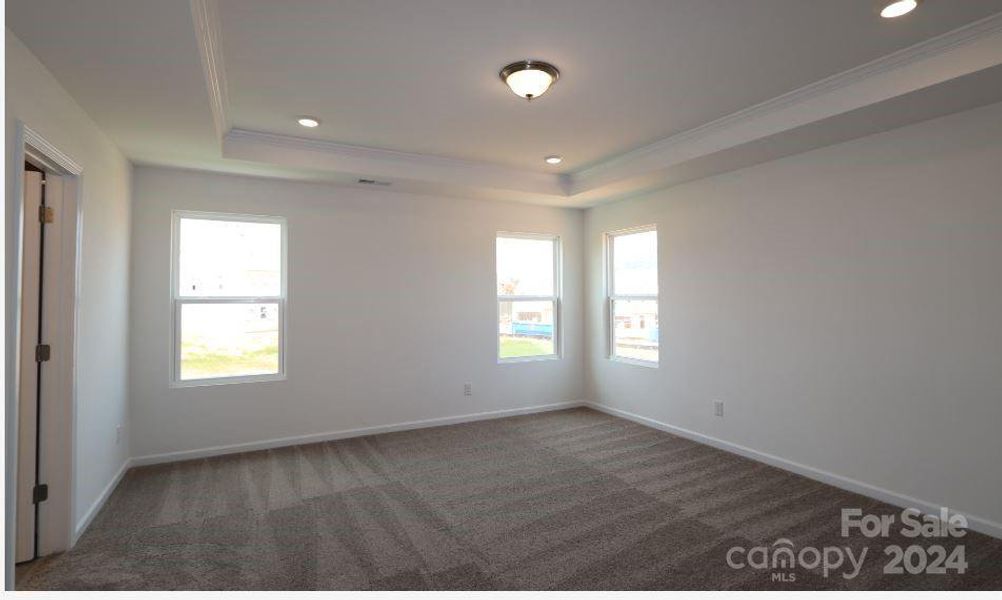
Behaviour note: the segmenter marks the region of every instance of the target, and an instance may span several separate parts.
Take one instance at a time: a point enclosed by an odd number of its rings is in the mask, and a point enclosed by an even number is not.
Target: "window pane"
[[[554,339],[554,316],[555,302],[551,301],[511,302],[502,300],[499,304],[499,358],[511,358],[555,355]]]
[[[181,380],[279,373],[279,308],[277,303],[259,304],[234,304],[183,304],[181,310]]]
[[[555,240],[497,237],[497,263],[498,295],[554,296],[554,264]]]
[[[657,270],[657,231],[647,231],[639,233],[612,236],[613,273],[614,295],[656,295],[658,291]]]
[[[263,223],[190,218],[181,218],[179,226],[179,296],[279,296],[281,292],[281,225],[276,223]]]
[[[654,362],[658,361],[659,330],[658,325],[658,306],[657,301],[627,301],[619,300],[613,302],[613,310],[614,352],[615,356]]]

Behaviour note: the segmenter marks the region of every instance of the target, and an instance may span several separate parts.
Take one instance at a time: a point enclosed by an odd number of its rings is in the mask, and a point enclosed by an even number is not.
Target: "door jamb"
[[[49,552],[71,549],[76,541],[76,465],[77,379],[76,375],[83,211],[83,167],[22,122],[18,120],[12,159],[7,171],[12,178],[12,196],[7,201],[15,203],[13,228],[8,225],[7,232],[15,239],[8,240],[7,249],[14,249],[15,256],[8,256],[9,271],[7,275],[8,327],[5,345],[8,356],[6,360],[6,461],[5,530],[6,565],[5,587],[12,590],[14,581],[14,552],[16,513],[17,417],[19,381],[19,351],[21,308],[22,249],[21,242],[25,219],[37,217],[24,214],[23,195],[24,164],[27,159],[64,179],[63,214],[55,216],[62,219],[62,257],[58,276],[60,281],[55,339],[59,341],[53,348],[58,385],[52,398],[59,418],[41,438],[43,457],[42,467],[51,489],[62,490],[64,497],[46,501],[52,503],[49,518],[41,523],[38,543],[46,545]]]

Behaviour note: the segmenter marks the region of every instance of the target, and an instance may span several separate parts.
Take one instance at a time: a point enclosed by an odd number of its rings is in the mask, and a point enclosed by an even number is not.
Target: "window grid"
[[[524,295],[504,294],[497,292],[497,316],[495,323],[495,328],[501,318],[503,302],[511,302],[513,307],[515,302],[550,302],[552,307],[553,321],[553,352],[550,354],[521,357],[509,357],[505,358],[501,356],[501,335],[497,334],[496,353],[499,363],[516,363],[558,359],[562,356],[561,295],[561,248],[559,236],[550,234],[498,232],[495,241],[495,264],[497,263],[498,253],[497,241],[501,239],[520,239],[552,241],[552,268],[553,282],[551,295]],[[494,281],[497,289],[497,273]]]
[[[282,380],[286,378],[287,350],[286,318],[287,300],[287,228],[285,217],[190,211],[172,211],[171,260],[171,301],[172,305],[171,366],[171,387],[187,387]],[[180,227],[182,219],[213,220],[228,222],[264,223],[279,225],[281,233],[280,282],[280,295],[260,296],[185,296],[180,293]],[[185,305],[210,305],[273,304],[277,305],[278,335],[278,370],[274,373],[228,376],[191,379],[181,379],[182,310]]]
[[[607,305],[608,343],[607,354],[610,360],[643,366],[657,368],[659,364],[660,344],[658,340],[658,360],[646,360],[633,357],[621,356],[617,354],[615,324],[616,302],[647,301],[654,301],[659,311],[658,299],[660,294],[620,294],[616,292],[615,271],[615,239],[619,237],[657,231],[656,225],[649,225],[606,233],[607,289]]]

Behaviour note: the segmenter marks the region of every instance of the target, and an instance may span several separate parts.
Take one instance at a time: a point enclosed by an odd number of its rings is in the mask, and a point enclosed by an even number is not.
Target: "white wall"
[[[582,211],[516,204],[455,199],[138,166],[135,176],[131,334],[133,454],[137,457],[516,408],[582,400]],[[289,239],[288,379],[284,381],[170,389],[170,227],[173,208],[286,216]],[[498,230],[557,233],[562,237],[564,257],[564,314],[565,356],[558,361],[497,365],[494,240]],[[473,397],[463,397],[463,383],[473,383]]]
[[[13,415],[14,383],[13,374],[16,344],[12,336],[17,300],[14,260],[17,256],[16,202],[13,197],[14,149],[17,120],[25,123],[83,167],[83,231],[79,298],[76,431],[76,478],[74,524],[84,517],[130,455],[127,440],[116,444],[116,426],[128,421],[127,375],[128,371],[128,279],[131,166],[125,158],[36,58],[8,29],[6,33],[6,145],[7,169],[5,214],[6,292],[6,391],[8,415]],[[7,420],[7,456],[9,461],[17,430]],[[12,467],[7,464],[7,490],[12,490]]]
[[[586,214],[588,370],[593,401],[911,497],[1002,523],[1002,395],[1002,103],[702,180],[590,211]],[[651,223],[659,227],[661,363],[657,370],[611,362],[604,356],[602,232]],[[713,417],[714,399],[726,402],[724,419]]]

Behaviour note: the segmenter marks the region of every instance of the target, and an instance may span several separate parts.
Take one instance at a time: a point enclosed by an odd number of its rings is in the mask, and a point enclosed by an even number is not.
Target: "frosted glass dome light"
[[[898,0],[888,3],[881,11],[881,16],[885,18],[896,18],[909,13],[917,8],[918,2],[917,0]]]
[[[503,68],[499,74],[501,78],[515,94],[530,101],[546,92],[559,77],[559,70],[552,65],[539,61],[525,60],[510,64]]]

